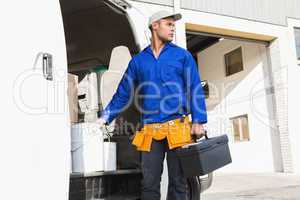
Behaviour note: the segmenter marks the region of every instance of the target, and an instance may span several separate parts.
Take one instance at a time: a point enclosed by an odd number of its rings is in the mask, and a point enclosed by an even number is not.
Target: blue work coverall
[[[166,42],[158,57],[155,57],[149,45],[138,54],[131,59],[125,72],[112,99],[106,108],[102,112],[101,117],[109,123],[118,116],[118,114],[132,101],[135,90],[142,99],[142,105],[138,106],[142,114],[142,124],[166,122],[180,117],[184,114],[187,115],[191,113],[192,119],[192,123],[207,123],[207,117],[205,100],[197,65],[190,52],[170,42]],[[153,141],[150,152],[142,152],[142,171],[143,175],[142,188],[142,200],[160,200],[160,182],[163,169],[163,161],[167,151],[167,161],[169,178],[168,193],[168,199],[173,200],[183,200],[187,199],[187,183],[183,175],[179,160],[176,156],[175,151],[167,148],[166,138],[165,140]]]

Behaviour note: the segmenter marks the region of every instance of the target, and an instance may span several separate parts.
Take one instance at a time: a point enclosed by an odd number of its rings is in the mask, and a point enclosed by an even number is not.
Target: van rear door
[[[6,1],[1,3],[0,12],[1,35],[0,39],[1,65],[2,72],[0,88],[2,94],[0,107],[1,111],[0,156],[1,160],[0,169],[1,176],[0,183],[1,190],[0,199],[23,199],[38,200],[42,199],[57,200],[68,200],[68,194],[70,166],[70,134],[66,91],[67,81],[67,65],[64,33],[59,1],[50,1],[27,0],[25,1]]]

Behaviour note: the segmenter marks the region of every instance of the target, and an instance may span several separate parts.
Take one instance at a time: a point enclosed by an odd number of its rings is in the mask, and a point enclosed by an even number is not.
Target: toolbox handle
[[[198,136],[194,134],[192,136],[193,141],[196,142],[198,141],[196,140],[201,138],[198,138]],[[209,139],[207,135],[207,130],[204,130],[204,133],[205,139]]]

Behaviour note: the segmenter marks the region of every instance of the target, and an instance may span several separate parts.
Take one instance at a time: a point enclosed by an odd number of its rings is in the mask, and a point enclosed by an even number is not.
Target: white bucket
[[[103,137],[103,133],[98,124],[94,123],[79,123],[77,124],[73,124],[71,130],[71,137],[72,145],[71,143],[72,161],[72,172],[79,172],[83,173],[99,171],[104,171],[104,154]]]
[[[116,142],[104,142],[104,171],[112,171],[117,169],[117,165],[116,154],[117,150],[116,152],[117,145]]]

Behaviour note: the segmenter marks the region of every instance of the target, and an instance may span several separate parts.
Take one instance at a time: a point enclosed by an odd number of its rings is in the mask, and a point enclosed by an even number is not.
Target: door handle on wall
[[[43,62],[42,61],[43,69],[43,74],[46,79],[47,80],[51,80],[52,82],[53,78],[53,72],[52,59],[53,59],[51,54],[47,53],[43,53],[43,58],[42,56]]]
[[[43,75],[46,80],[48,80],[52,81],[53,79],[53,64],[52,59],[53,61],[53,56],[51,54],[47,53],[39,52],[36,57],[33,67],[34,71],[36,69],[37,63],[40,57],[42,57],[42,67]]]

